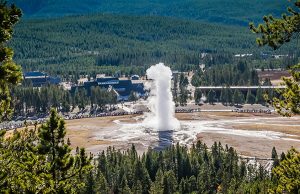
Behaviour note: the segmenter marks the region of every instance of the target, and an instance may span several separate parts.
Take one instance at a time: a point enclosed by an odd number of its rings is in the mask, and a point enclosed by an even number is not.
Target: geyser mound
[[[147,115],[144,124],[149,127],[155,129],[159,131],[169,131],[179,129],[180,125],[179,121],[175,117],[175,103],[173,102],[173,98],[171,90],[171,86],[172,72],[170,68],[166,66],[162,63],[160,63],[150,67],[146,73],[148,79],[154,80],[149,84],[150,93],[148,101],[148,106],[151,112],[150,115]]]

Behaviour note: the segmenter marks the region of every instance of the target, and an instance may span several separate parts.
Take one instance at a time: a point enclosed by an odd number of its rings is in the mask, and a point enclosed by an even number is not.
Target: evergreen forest
[[[52,108],[49,120],[40,126],[35,125],[35,129],[27,129],[20,131],[14,131],[9,138],[5,138],[5,131],[1,131],[0,148],[0,162],[1,166],[0,177],[0,192],[5,193],[84,193],[88,194],[97,193],[147,194],[195,193],[274,193],[285,190],[295,194],[299,192],[299,160],[300,154],[295,149],[291,149],[287,153],[283,153],[279,156],[274,148],[270,151],[270,155],[274,161],[271,172],[260,165],[247,163],[247,160],[242,160],[233,148],[216,142],[209,148],[199,141],[188,147],[177,144],[163,150],[157,150],[150,148],[143,155],[138,154],[134,145],[126,151],[121,151],[111,147],[95,156],[86,154],[84,148],[76,148],[73,152],[71,145],[72,140],[66,138],[66,130],[64,120]]]
[[[64,90],[61,86],[47,85],[36,88],[29,83],[22,82],[23,73],[27,71],[42,71],[62,77],[66,81],[73,81],[87,75],[93,77],[100,73],[111,75],[120,74],[128,76],[135,74],[144,75],[145,71],[150,65],[163,61],[173,69],[181,71],[173,79],[173,94],[176,105],[186,105],[187,99],[194,95],[195,103],[201,103],[202,96],[206,95],[208,103],[220,102],[226,105],[235,105],[271,102],[281,115],[292,116],[299,113],[300,64],[290,67],[298,61],[297,41],[286,45],[299,31],[300,13],[289,8],[289,15],[283,15],[281,19],[274,19],[272,15],[264,18],[265,25],[249,25],[252,32],[244,26],[250,21],[256,21],[262,12],[279,16],[286,3],[268,0],[242,1],[227,1],[231,5],[226,7],[218,0],[206,1],[184,0],[164,1],[159,4],[159,0],[143,1],[104,1],[88,0],[82,5],[79,0],[54,1],[20,0],[12,1],[22,8],[23,12],[16,6],[0,0],[0,123],[7,121],[14,115],[50,115],[43,123],[36,122],[31,126],[25,121],[24,128],[17,130],[0,129],[0,193],[10,194],[19,193],[32,194],[36,193],[65,194],[75,193],[84,194],[223,194],[245,193],[250,194],[281,193],[300,194],[300,153],[294,148],[278,154],[275,147],[270,147],[269,167],[256,162],[252,163],[230,146],[215,142],[210,147],[198,140],[187,145],[173,144],[163,149],[153,146],[141,154],[134,144],[123,150],[119,150],[111,146],[97,154],[87,153],[85,148],[72,145],[73,140],[67,136],[67,126],[61,114],[68,112],[77,107],[82,110],[87,107],[104,112],[116,104],[116,94],[110,90],[92,87],[87,90],[79,87],[72,91]],[[271,85],[270,79],[259,80],[256,68],[290,68],[291,77],[282,79],[286,87],[275,95],[273,90],[263,91],[260,87],[254,92],[248,89],[247,93],[230,89],[228,85]],[[214,89],[204,93],[197,87],[193,95],[187,90],[189,73],[194,73],[190,83],[195,87],[206,85],[223,87],[218,94]],[[268,45],[277,51],[271,52],[269,48],[257,49],[254,32],[263,36],[256,41],[262,46]],[[300,9],[300,1],[296,0],[293,6]],[[136,96],[131,93],[129,99],[135,102]],[[287,57],[276,59],[276,53]],[[207,67],[203,70],[199,65],[204,63]],[[23,13],[25,19],[19,22]],[[241,58],[241,54],[247,54],[245,58]]]
[[[252,57],[246,59],[252,66],[269,68],[270,62],[275,67],[281,67],[283,63],[287,64],[288,60],[275,60],[261,58],[261,52],[269,52],[267,48],[258,50],[255,41],[255,37],[246,27],[209,23],[201,21],[190,21],[166,17],[150,16],[134,16],[103,14],[96,15],[72,16],[55,19],[38,19],[22,20],[16,27],[13,40],[9,44],[15,51],[14,60],[22,65],[23,71],[44,71],[52,75],[58,75],[65,77],[80,75],[95,75],[99,73],[105,73],[111,75],[118,73],[129,75],[136,73],[142,76],[148,67],[159,62],[164,62],[175,70],[186,71],[196,69],[199,64],[204,63],[209,66],[234,63],[234,54],[253,53]],[[294,48],[295,44],[291,44],[281,48],[277,53],[298,55]],[[208,57],[201,58],[201,53]]]

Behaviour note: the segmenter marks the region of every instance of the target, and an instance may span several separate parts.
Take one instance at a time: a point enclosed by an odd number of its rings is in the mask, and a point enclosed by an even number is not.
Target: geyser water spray
[[[163,64],[164,63],[159,63],[149,68],[146,73],[148,78],[149,79],[153,80],[150,87],[151,92],[150,93],[148,104],[152,114],[150,117],[146,118],[145,122],[149,125],[157,130],[162,131],[166,131],[178,129],[180,125],[178,120],[174,117],[175,111],[175,103],[174,105],[171,89],[171,85],[172,73],[171,69]]]

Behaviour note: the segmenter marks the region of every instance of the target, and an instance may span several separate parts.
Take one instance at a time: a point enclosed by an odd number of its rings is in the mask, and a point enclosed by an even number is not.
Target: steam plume
[[[175,104],[174,104],[171,90],[171,86],[172,72],[170,68],[166,66],[162,63],[159,63],[149,68],[146,73],[148,78],[154,80],[151,84],[151,91],[149,99],[149,107],[152,113],[152,118],[147,120],[148,124],[152,125],[156,129],[160,131],[165,131],[177,129],[179,126],[179,121],[174,117],[175,109]]]

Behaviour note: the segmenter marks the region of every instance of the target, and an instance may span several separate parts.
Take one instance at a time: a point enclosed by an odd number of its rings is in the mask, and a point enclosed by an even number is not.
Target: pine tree
[[[188,97],[188,92],[185,87],[180,87],[180,91],[179,102],[181,106],[182,106],[186,105]]]
[[[180,187],[178,189],[180,193],[189,193],[190,189],[190,187],[188,181],[186,179],[182,178],[178,187]]]
[[[273,168],[279,165],[279,161],[276,149],[275,148],[274,146],[272,149],[272,153],[271,157],[273,160]]]
[[[245,103],[245,97],[243,93],[239,90],[238,92],[239,98],[239,104],[241,104]]]
[[[104,177],[102,173],[100,173],[97,177],[96,181],[97,180],[96,192],[97,191],[102,194],[103,193],[110,193],[110,192],[106,178]]]
[[[225,103],[226,106],[232,102],[232,93],[231,89],[227,86],[224,88],[222,88],[221,95],[221,102]]]
[[[181,73],[180,75],[179,82],[179,87],[187,87],[189,83],[188,78],[183,74],[185,73]]]
[[[263,104],[265,101],[263,95],[262,89],[260,87],[257,89],[256,98],[255,102],[258,104]]]
[[[232,100],[234,104],[238,105],[240,102],[240,97],[239,92],[236,88],[233,95],[233,99]]]
[[[68,193],[73,192],[82,187],[83,185],[81,178],[83,174],[87,173],[89,171],[91,158],[87,157],[83,148],[79,150],[79,149],[76,150],[76,154],[74,157],[71,153],[71,147],[65,142],[65,138],[66,132],[64,120],[59,117],[56,111],[53,108],[51,111],[49,120],[39,128],[38,133],[39,138],[37,147],[38,149],[38,153],[44,161],[41,167],[41,171],[46,175],[44,189],[52,193]]]
[[[198,175],[198,179],[197,177],[198,183],[198,188],[200,193],[208,193],[209,190],[210,192],[210,187],[211,181],[210,183],[209,169],[207,165],[208,164],[206,164],[202,166]]]
[[[275,182],[274,186],[271,190],[270,188],[270,193],[281,193],[285,192],[292,193],[299,193],[300,191],[300,181],[299,176],[300,178],[300,170],[299,172],[300,166],[300,153],[293,148],[287,152],[286,158],[282,161],[280,163],[277,167],[273,168],[272,173],[274,177],[275,177],[277,181]]]
[[[91,171],[87,174],[85,182],[85,187],[83,189],[82,193],[87,193],[92,194],[96,193],[96,183],[93,172]]]
[[[168,171],[166,172],[165,172],[163,180],[163,194],[166,194],[175,193],[177,189],[177,181],[173,171]]]
[[[178,74],[174,74],[173,77],[173,98],[175,103],[177,103],[178,99],[177,101],[178,97]]]
[[[189,191],[190,193],[195,192],[198,190],[197,185],[197,181],[195,176],[191,176],[188,181],[189,183]]]
[[[137,180],[133,186],[132,190],[133,194],[142,194],[143,192],[143,190],[141,182],[138,180]]]
[[[261,38],[257,38],[257,43],[261,46],[267,45],[275,49],[277,49],[285,43],[290,41],[293,37],[293,34],[300,32],[300,29],[299,24],[300,18],[298,9],[300,8],[300,1],[296,0],[295,2],[294,0],[294,6],[296,10],[291,8],[290,6],[288,9],[288,16],[285,12],[282,16],[282,18],[274,18],[272,15],[263,17],[264,23],[265,24],[260,24],[256,28],[253,23],[250,23],[250,29],[255,33],[262,34]]]
[[[118,190],[120,190],[122,194],[131,194],[131,190],[128,185],[128,180],[127,182],[126,176],[123,176],[121,183],[119,186],[120,186],[120,189]]]
[[[10,91],[11,87],[18,84],[21,81],[22,77],[21,67],[13,62],[13,50],[7,46],[7,42],[11,39],[13,33],[13,29],[14,25],[18,22],[22,14],[20,9],[14,5],[8,6],[6,1],[0,1],[0,122],[9,117],[12,113],[11,103],[12,99]],[[20,159],[21,158],[15,158],[11,155],[14,150],[10,150],[5,146],[12,146],[6,144],[4,140],[5,130],[0,130],[0,192],[14,192],[6,188],[7,184],[14,184],[8,182],[7,179],[12,170],[16,170],[12,161]],[[10,178],[14,178],[18,179],[20,177],[16,176]],[[18,138],[14,139],[16,136],[11,139],[17,140]],[[12,144],[16,143],[12,140]],[[10,170],[9,166],[13,167]],[[22,179],[21,181],[27,181]]]
[[[200,103],[201,101],[202,93],[200,89],[196,88],[195,92],[194,93],[194,97],[195,103],[196,105]]]
[[[281,161],[285,160],[286,156],[284,152],[282,152],[280,157],[280,161]]]
[[[35,151],[35,143],[37,139],[36,134],[34,130],[30,130],[26,129],[21,131],[14,131],[14,134],[8,140],[0,139],[0,193],[39,193],[39,186],[44,183],[38,173],[39,165],[40,164],[38,156],[36,156]]]
[[[152,182],[150,190],[150,192],[148,193],[153,194],[163,194],[163,173],[161,169],[159,169],[156,174],[155,178],[155,182]]]
[[[215,100],[215,97],[216,95],[214,90],[209,90],[207,97],[207,100],[209,104],[214,104]]]
[[[0,1],[0,106],[0,121],[1,121],[11,115],[12,111],[11,106],[11,102],[10,87],[17,84],[21,81],[22,77],[21,67],[13,62],[13,50],[6,45],[7,41],[11,39],[14,25],[18,22],[21,15],[21,10],[14,5],[8,6],[6,1]]]
[[[150,190],[151,184],[151,180],[147,170],[143,164],[142,162],[138,161],[136,165],[135,172],[135,178],[136,178],[140,181],[143,186],[142,189],[142,193],[146,193]]]
[[[226,91],[224,87],[222,87],[220,97],[220,102],[224,103],[222,104],[227,104],[226,97]]]
[[[254,104],[256,99],[255,100],[255,96],[252,94],[251,90],[248,90],[246,98],[246,103],[250,104]]]
[[[260,24],[256,28],[253,23],[250,24],[250,28],[254,33],[261,34],[261,38],[257,38],[258,45],[262,46],[267,45],[271,47],[275,50],[282,46],[284,44],[291,41],[295,35],[300,32],[300,13],[299,15],[300,1],[298,0],[293,1],[293,8],[289,7],[287,13],[282,14],[282,18],[274,18],[272,15],[268,16],[263,16],[264,24]],[[284,77],[282,78],[286,87],[285,89],[278,91],[280,98],[276,97],[270,100],[268,99],[273,105],[279,114],[285,116],[289,116],[300,113],[300,96],[299,98],[300,88],[299,84],[300,78],[300,73],[299,69],[300,67],[300,63],[291,67],[290,68],[291,78]]]

